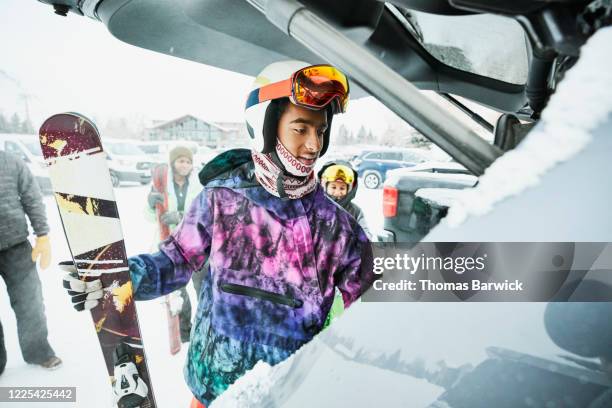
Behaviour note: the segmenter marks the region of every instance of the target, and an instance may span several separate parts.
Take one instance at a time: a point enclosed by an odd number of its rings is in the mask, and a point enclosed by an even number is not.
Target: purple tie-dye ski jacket
[[[315,336],[322,328],[334,298],[335,287],[339,289],[347,306],[354,302],[373,282],[371,247],[364,233],[352,216],[327,198],[320,186],[307,196],[296,200],[284,200],[271,195],[254,180],[253,163],[249,161],[208,181],[172,236],[160,245],[161,252],[151,255],[140,255],[129,260],[136,300],[152,299],[167,294],[188,283],[192,273],[205,273],[185,371],[188,384],[196,397],[207,405],[260,359],[272,365],[282,361]],[[208,270],[200,271],[207,259],[209,263]]]

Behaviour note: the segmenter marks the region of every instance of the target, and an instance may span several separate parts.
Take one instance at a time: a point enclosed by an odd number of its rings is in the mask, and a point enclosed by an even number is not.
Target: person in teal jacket
[[[175,230],[182,219],[186,210],[201,191],[201,187],[196,175],[193,171],[193,152],[187,147],[178,145],[169,152],[169,167],[170,171],[168,175],[166,190],[168,198],[168,210],[160,216],[160,222],[168,226],[171,232]],[[170,296],[179,296],[182,300],[181,310],[179,314],[181,342],[188,342],[190,337],[192,308],[188,294],[185,287]],[[152,187],[147,200],[148,204],[147,209],[148,218],[158,226],[155,236],[159,237],[159,226],[155,211],[156,203],[164,203],[164,196]],[[192,279],[196,292],[199,292],[202,277],[202,273],[194,273]]]

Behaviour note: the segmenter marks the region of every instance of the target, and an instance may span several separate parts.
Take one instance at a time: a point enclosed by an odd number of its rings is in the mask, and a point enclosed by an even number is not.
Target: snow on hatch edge
[[[601,124],[612,111],[612,93],[610,89],[612,82],[612,57],[609,47],[612,42],[612,26],[596,32],[581,49],[581,56],[574,67],[568,71],[544,111],[540,122],[517,148],[506,153],[492,164],[481,177],[478,185],[471,189],[461,191],[443,222],[451,228],[459,226],[470,216],[480,216],[489,212],[495,204],[538,184],[541,177],[558,164],[571,158],[583,149],[591,140],[590,132]]]
[[[256,364],[252,369],[248,371],[235,382],[211,403],[210,408],[256,407],[261,405],[261,399],[269,393],[270,388],[274,385],[274,381],[271,375],[272,371],[272,366],[260,360]]]

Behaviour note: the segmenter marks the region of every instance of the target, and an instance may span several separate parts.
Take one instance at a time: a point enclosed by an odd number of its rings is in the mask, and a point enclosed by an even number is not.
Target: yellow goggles
[[[350,168],[344,165],[333,165],[325,169],[320,179],[325,182],[341,181],[351,186],[353,183],[355,178],[354,173]]]

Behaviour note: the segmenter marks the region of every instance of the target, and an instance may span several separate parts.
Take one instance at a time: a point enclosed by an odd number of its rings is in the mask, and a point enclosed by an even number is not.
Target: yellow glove
[[[40,256],[40,266],[43,271],[48,268],[50,264],[51,260],[51,249],[48,235],[44,235],[42,236],[38,236],[36,239],[35,245],[32,251],[31,258],[35,264]]]

